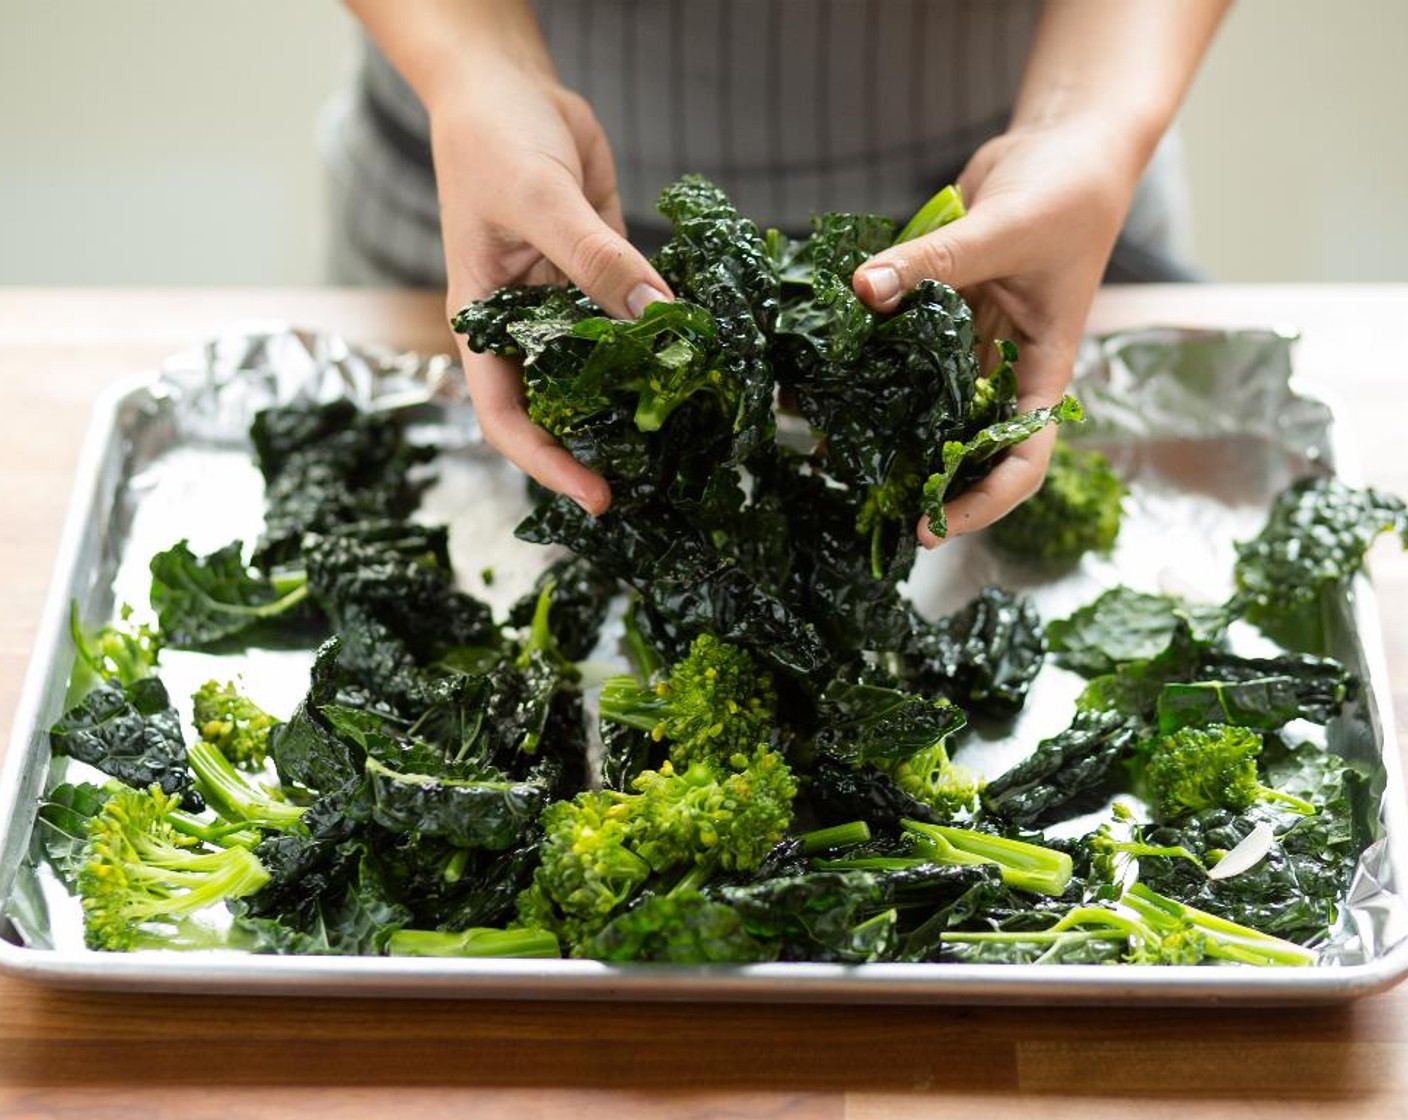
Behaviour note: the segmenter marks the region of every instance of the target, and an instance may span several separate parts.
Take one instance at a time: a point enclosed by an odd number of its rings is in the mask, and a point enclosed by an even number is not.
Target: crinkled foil
[[[247,432],[253,413],[271,404],[348,395],[369,409],[396,409],[406,414],[412,439],[441,447],[419,518],[451,525],[451,554],[462,585],[502,611],[531,585],[548,553],[514,539],[512,529],[529,505],[522,476],[483,444],[457,368],[449,358],[378,352],[323,334],[273,326],[239,330],[171,360],[157,376],[122,397],[115,414],[121,449],[105,467],[114,476],[101,492],[96,546],[78,550],[85,568],[72,582],[86,623],[99,624],[124,603],[146,608],[149,556],[184,537],[198,553],[259,535],[263,486],[250,460]],[[1147,330],[1090,340],[1082,352],[1075,387],[1090,419],[1066,438],[1104,450],[1130,488],[1124,525],[1114,552],[1057,570],[1014,562],[989,549],[980,536],[958,538],[919,559],[906,588],[922,612],[934,615],[959,608],[985,584],[999,584],[1031,594],[1043,618],[1061,617],[1116,583],[1212,601],[1229,595],[1235,543],[1257,532],[1272,497],[1292,479],[1336,463],[1334,419],[1330,408],[1295,391],[1290,336],[1268,331]],[[1364,854],[1336,934],[1321,954],[1325,964],[1352,965],[1377,962],[1408,934],[1401,889],[1403,812],[1395,759],[1385,765],[1388,690],[1371,601],[1362,582],[1345,605],[1333,652],[1367,682],[1361,702],[1327,731],[1328,747],[1373,767],[1385,788],[1385,835]],[[258,702],[278,714],[290,711],[306,687],[309,652],[265,649],[224,657],[175,650],[162,653],[162,674],[178,703],[208,677],[238,678]],[[957,759],[993,777],[1068,723],[1081,680],[1048,662],[1014,727],[976,727],[957,750]],[[6,914],[25,945],[44,949],[82,949],[78,906],[30,857],[22,861]],[[1035,998],[1045,989],[1081,998],[1080,980],[1054,980],[1077,966],[1011,967],[975,995],[1003,996],[1001,976],[1015,978],[1006,998]],[[58,645],[40,712],[55,710],[72,649]],[[1247,653],[1265,649],[1256,632],[1239,626],[1232,641]],[[1098,813],[1063,826],[1062,834],[1080,834],[1103,815]],[[1139,992],[1157,992],[1162,978],[1190,970],[1164,969]],[[841,980],[829,996],[864,988],[860,981]],[[31,747],[33,767],[48,766],[47,751]],[[844,976],[880,976],[866,965]],[[42,725],[29,729],[31,743],[43,742]],[[84,769],[58,761],[72,779]]]

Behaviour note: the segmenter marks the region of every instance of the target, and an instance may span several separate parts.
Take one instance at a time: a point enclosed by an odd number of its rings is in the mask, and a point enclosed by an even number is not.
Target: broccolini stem
[[[1056,897],[1064,893],[1073,875],[1073,864],[1069,855],[1053,849],[972,830],[905,819],[901,822],[918,852],[938,862],[961,864],[994,864],[999,867],[1004,883],[1014,888]]]
[[[1262,785],[1258,791],[1260,796],[1263,800],[1283,803],[1291,810],[1304,816],[1309,816],[1317,814],[1319,810],[1315,804],[1292,794]]]
[[[560,958],[561,952],[556,936],[545,930],[473,928],[459,932],[401,929],[392,934],[388,944],[388,953],[392,956],[431,956],[546,958]]]
[[[294,825],[303,816],[303,808],[276,799],[241,775],[214,745],[201,739],[189,748],[188,761],[203,794],[223,814],[254,825],[282,830]]]
[[[642,600],[634,596],[626,607],[623,624],[622,651],[638,681],[646,683],[665,671],[666,663],[645,638],[641,631],[636,617]]]
[[[1162,895],[1137,882],[1126,891],[1121,901],[1153,927],[1168,930],[1189,923],[1208,937],[1207,956],[1254,965],[1275,965],[1304,966],[1314,964],[1318,956],[1307,948],[1217,916]]]
[[[871,838],[870,829],[866,821],[859,820],[815,830],[802,834],[798,838],[801,842],[801,854],[810,856],[823,852],[853,847],[868,842]]]
[[[674,895],[688,891],[696,891],[702,888],[712,877],[716,869],[714,862],[697,863],[690,867],[670,889],[668,895]]]
[[[222,820],[207,822],[194,815],[178,809],[172,809],[166,813],[167,820],[176,831],[208,843],[223,847],[235,846],[252,847],[260,842],[262,836],[257,830],[249,828],[246,822],[230,822]]]

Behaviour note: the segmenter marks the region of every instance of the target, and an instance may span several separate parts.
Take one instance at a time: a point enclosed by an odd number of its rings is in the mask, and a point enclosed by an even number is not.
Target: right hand
[[[586,100],[561,86],[545,68],[505,58],[477,56],[453,90],[438,97],[431,109],[431,134],[448,276],[449,314],[507,284],[574,282],[611,316],[636,318],[650,302],[672,298],[664,279],[626,239],[612,157],[606,136]],[[610,488],[603,478],[580,464],[547,433],[529,420],[521,375],[513,364],[495,356],[470,353],[461,336],[458,345],[482,431],[490,444],[547,488],[569,497],[595,516],[610,506]]]

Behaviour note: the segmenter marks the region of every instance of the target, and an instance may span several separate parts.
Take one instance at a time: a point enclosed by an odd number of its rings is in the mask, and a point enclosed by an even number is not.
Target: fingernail
[[[899,295],[900,285],[898,272],[886,264],[863,270],[863,274],[868,282],[874,302],[883,304],[888,303]]]
[[[593,493],[589,490],[584,490],[567,495],[589,515],[593,517],[599,517],[610,507],[610,494],[599,492]]]
[[[661,292],[648,284],[642,283],[635,286],[628,294],[626,298],[626,305],[631,317],[639,319],[649,305],[653,303],[666,301],[667,297]]]

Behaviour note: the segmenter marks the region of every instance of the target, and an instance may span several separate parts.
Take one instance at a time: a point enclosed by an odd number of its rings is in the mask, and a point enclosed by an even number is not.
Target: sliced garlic
[[[1253,867],[1267,855],[1275,838],[1273,830],[1265,822],[1258,822],[1243,839],[1223,856],[1207,873],[1209,879],[1222,880],[1241,874]]]

